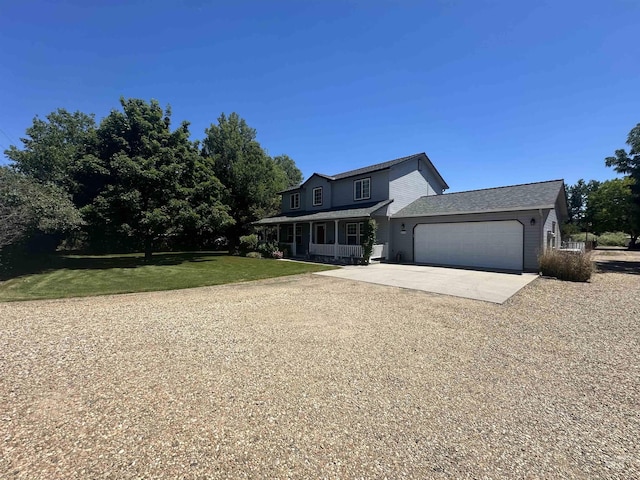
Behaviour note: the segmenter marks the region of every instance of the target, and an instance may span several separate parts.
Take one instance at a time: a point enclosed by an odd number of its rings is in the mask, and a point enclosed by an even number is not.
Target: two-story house
[[[413,155],[334,175],[314,174],[299,186],[282,191],[281,215],[258,220],[257,226],[275,228],[275,236],[280,243],[285,243],[291,255],[335,258],[360,258],[364,222],[370,218],[376,219],[377,237],[372,257],[393,261],[518,271],[536,271],[538,254],[548,248],[559,247],[561,222],[568,216],[563,180],[559,180],[463,192],[443,194],[449,187],[425,153]]]
[[[287,244],[292,256],[309,255],[337,258],[362,257],[361,240],[364,220],[375,218],[377,225],[377,237],[373,258],[384,258],[388,256],[390,219],[392,215],[423,195],[438,195],[449,187],[426,155],[421,153],[334,175],[327,175],[315,173],[299,186],[282,191],[281,215],[260,220],[255,225],[275,226],[278,242]]]

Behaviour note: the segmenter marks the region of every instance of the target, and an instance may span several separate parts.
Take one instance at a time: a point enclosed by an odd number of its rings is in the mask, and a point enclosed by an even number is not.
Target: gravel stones
[[[311,275],[199,289],[62,300],[0,304],[0,478],[48,479],[66,478],[640,478],[640,276],[632,274],[600,273],[585,285],[540,278],[502,305]]]

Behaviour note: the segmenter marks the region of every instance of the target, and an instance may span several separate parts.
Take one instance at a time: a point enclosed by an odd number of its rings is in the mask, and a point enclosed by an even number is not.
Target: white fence
[[[371,258],[385,258],[386,260],[387,254],[387,245],[386,243],[384,244],[375,244],[373,250]]]
[[[350,258],[352,257],[359,258],[363,257],[363,249],[361,245],[321,244],[309,243],[309,254],[314,255],[333,257]],[[386,258],[387,252],[387,244],[376,244],[373,249],[372,258]]]
[[[585,252],[585,242],[562,242],[561,250],[579,251],[584,252]]]

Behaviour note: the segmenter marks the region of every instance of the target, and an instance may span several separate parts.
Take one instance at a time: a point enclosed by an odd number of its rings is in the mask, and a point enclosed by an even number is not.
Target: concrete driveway
[[[315,273],[319,275],[341,278],[371,283],[424,291],[502,304],[525,286],[537,278],[537,274],[512,274],[427,266],[387,264],[380,263],[367,266],[346,266],[340,269]]]

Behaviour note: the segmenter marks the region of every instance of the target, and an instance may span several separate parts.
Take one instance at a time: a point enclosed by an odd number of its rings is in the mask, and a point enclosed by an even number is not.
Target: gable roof
[[[336,174],[330,177],[335,180],[337,180],[354,176],[356,176],[374,172],[381,170],[386,169],[403,162],[411,159],[420,157],[424,153],[421,153],[403,157],[356,169]]]
[[[301,184],[297,186],[288,188],[278,193],[284,193],[299,189],[310,180],[313,176],[317,176],[333,181],[380,171],[402,163],[409,160],[422,158],[432,170],[445,189],[450,188],[438,171],[424,152],[411,155],[364,167],[332,175],[327,175],[319,173],[314,173],[306,180]]]
[[[549,181],[509,186],[421,197],[394,214],[393,217],[409,217],[451,215],[470,213],[478,213],[506,211],[529,210],[543,208],[554,208],[560,195],[562,199],[561,207],[564,211],[560,212],[562,216],[566,216],[566,202],[563,179]]]

